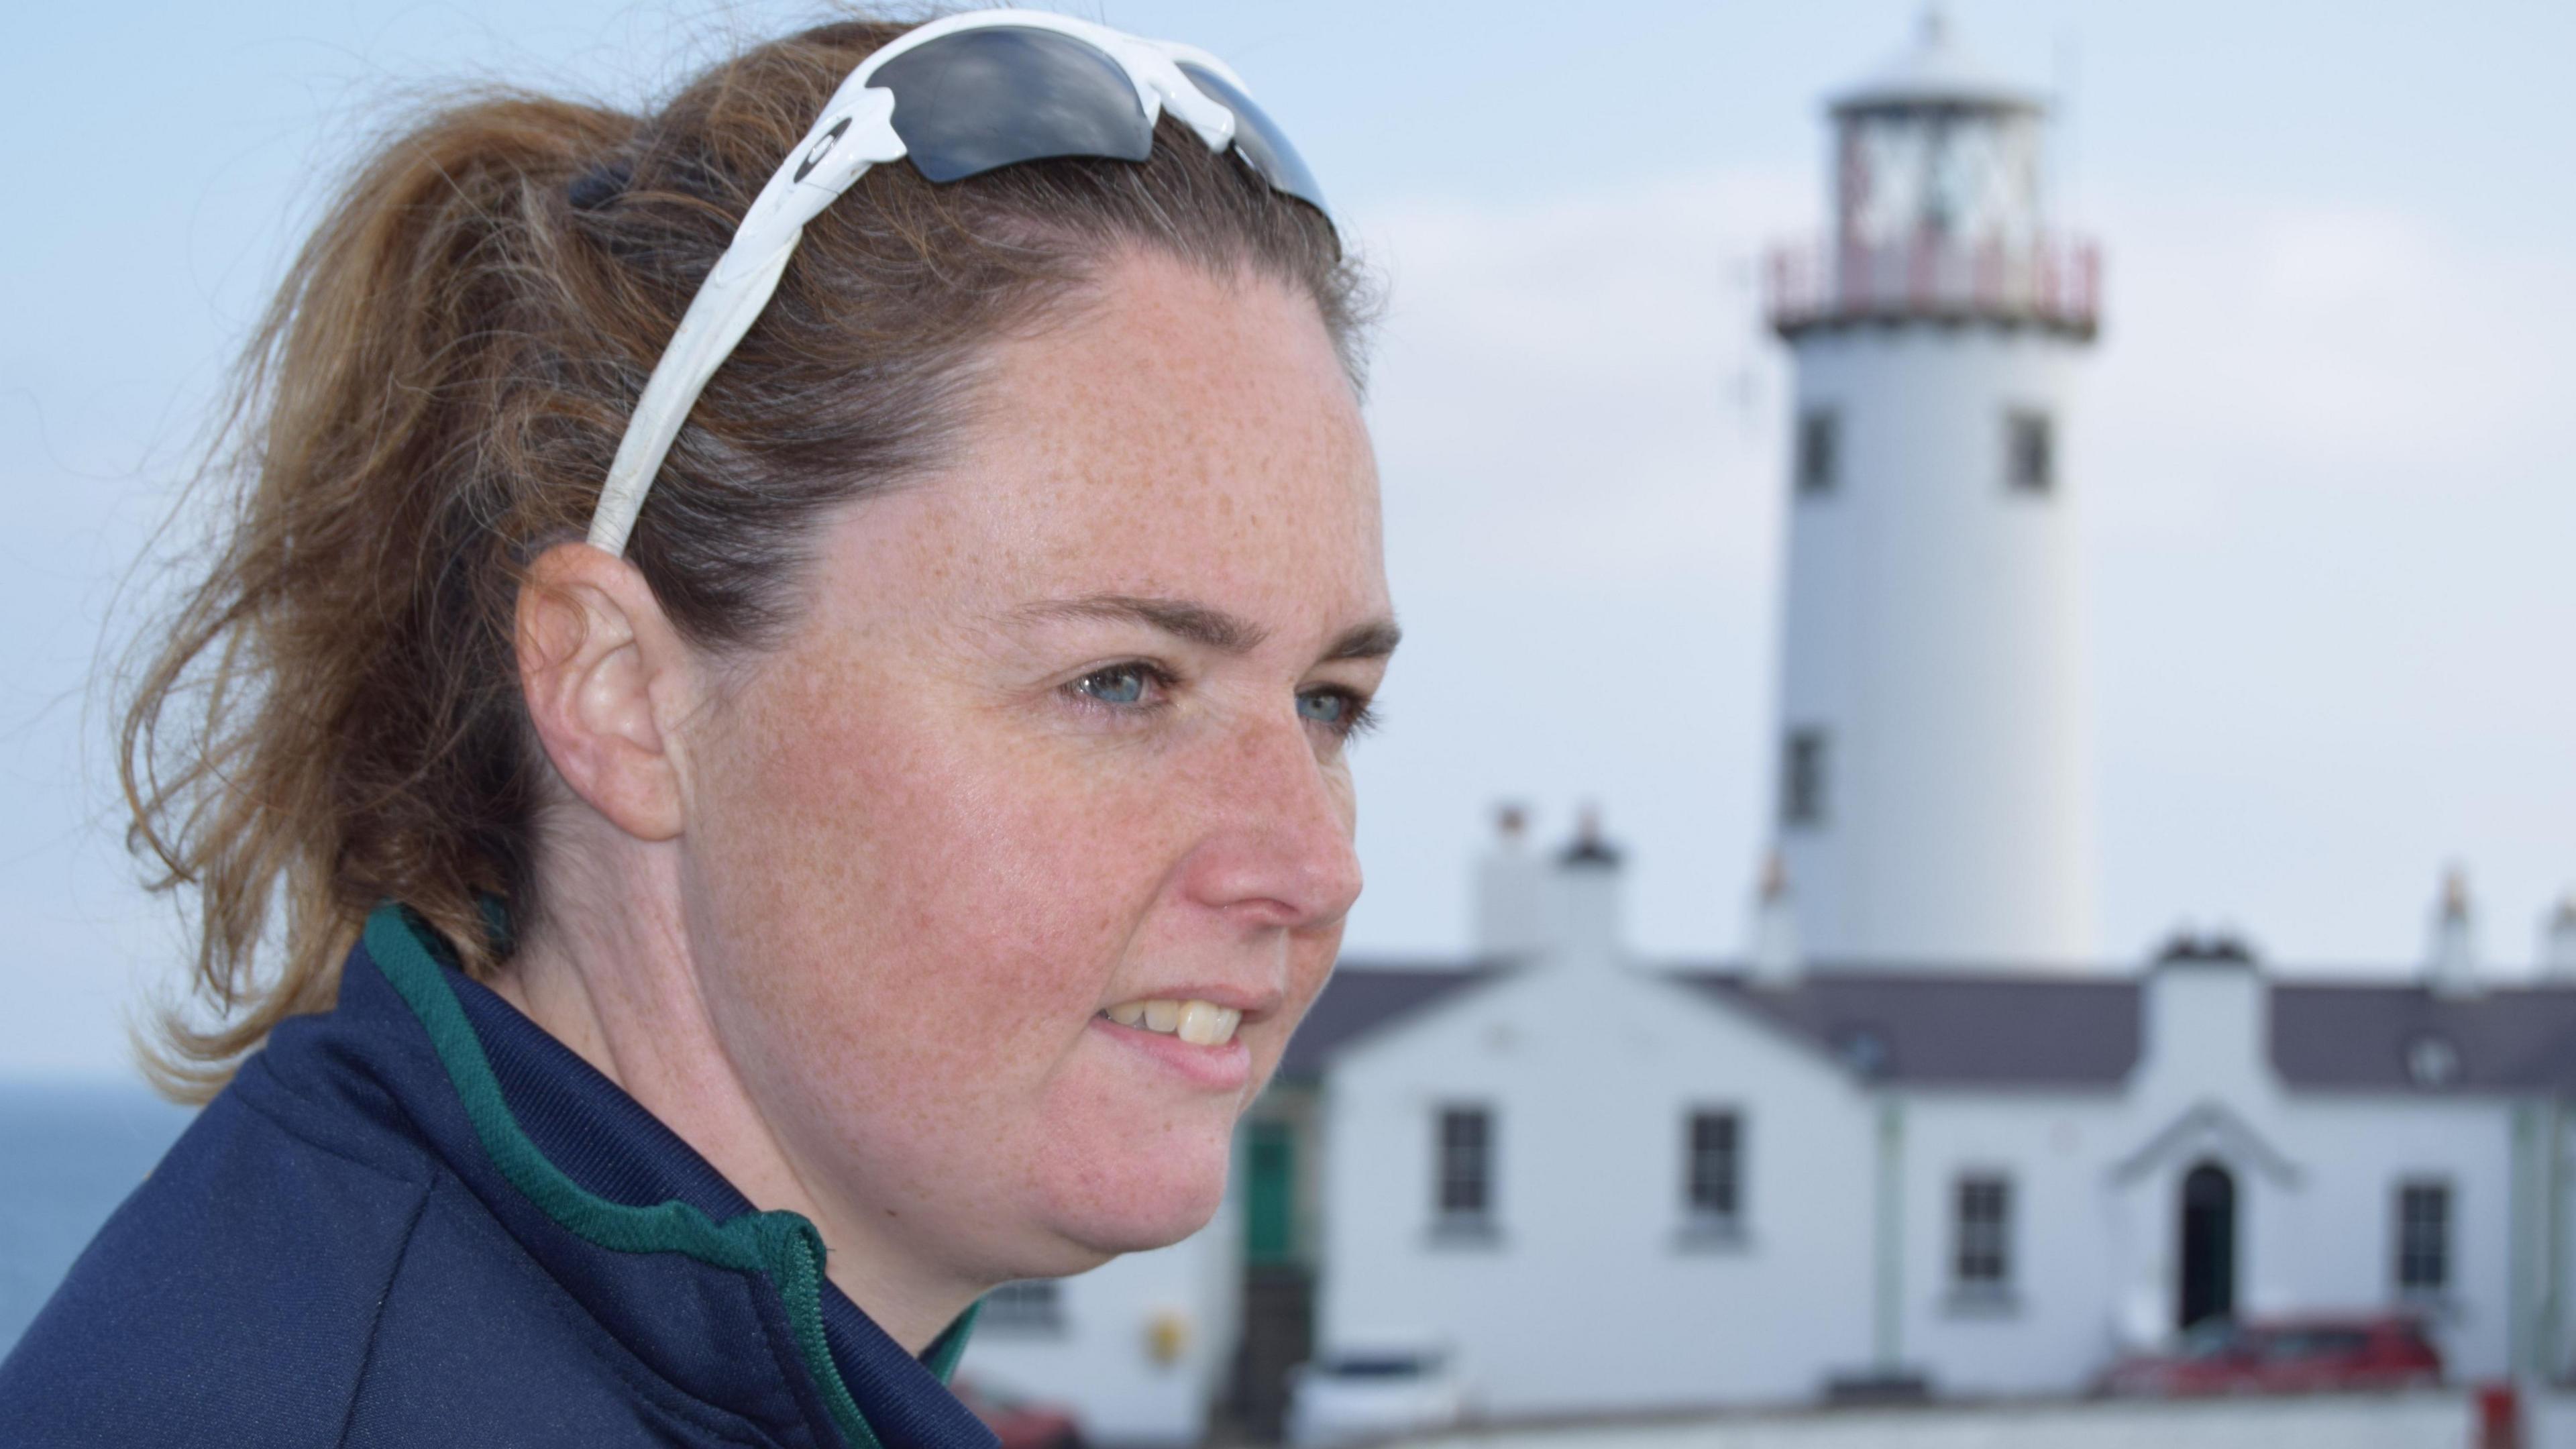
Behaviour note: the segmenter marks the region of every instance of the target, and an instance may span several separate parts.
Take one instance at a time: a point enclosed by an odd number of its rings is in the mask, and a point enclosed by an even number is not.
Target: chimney
[[[1485,959],[1523,959],[1543,953],[1548,945],[1545,899],[1547,882],[1545,866],[1527,845],[1528,818],[1524,807],[1508,802],[1496,808],[1496,839],[1477,865],[1475,949]]]
[[[2432,918],[2426,974],[2427,983],[2437,995],[2468,996],[2478,992],[2473,910],[2463,869],[2455,865],[2446,873],[2441,897]]]
[[[1795,919],[1794,904],[1783,856],[1776,848],[1767,855],[1757,892],[1749,954],[1752,979],[1759,983],[1776,987],[1794,984],[1802,973],[1803,965]]]
[[[1581,813],[1575,839],[1558,855],[1550,891],[1550,942],[1556,954],[1568,959],[1612,963],[1621,956],[1621,853],[1602,834],[1598,810],[1587,804]]]
[[[2576,889],[2571,889],[2544,918],[2541,926],[2540,973],[2543,979],[2563,982],[2576,980]]]
[[[2269,1039],[2270,990],[2253,952],[2242,940],[2222,930],[2205,936],[2185,924],[2160,948],[2144,976],[2140,1010],[2142,1045],[2139,1074],[2197,1095],[2216,1095],[2221,1099],[2263,1092],[2272,1079]]]

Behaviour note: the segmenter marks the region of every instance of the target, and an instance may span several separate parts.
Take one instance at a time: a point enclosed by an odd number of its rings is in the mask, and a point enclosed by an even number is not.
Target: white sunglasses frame
[[[1216,153],[1233,143],[1237,125],[1233,110],[1194,87],[1179,66],[1187,62],[1244,89],[1232,68],[1197,47],[1136,37],[1085,21],[1044,11],[997,9],[955,15],[920,26],[869,55],[836,90],[819,117],[755,198],[725,251],[698,290],[647,382],[617,450],[590,525],[586,542],[612,555],[622,555],[647,493],[698,396],[769,301],[807,225],[873,166],[905,158],[907,146],[892,126],[895,95],[869,83],[883,63],[932,40],[962,31],[1005,26],[1057,32],[1082,40],[1115,60],[1135,87],[1149,131],[1167,109]]]

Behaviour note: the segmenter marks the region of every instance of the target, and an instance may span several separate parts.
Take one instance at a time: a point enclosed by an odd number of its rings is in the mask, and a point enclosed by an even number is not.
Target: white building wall
[[[2276,1110],[2283,1092],[2269,1055],[2269,990],[2263,974],[2248,965],[2170,961],[2153,966],[2143,975],[2140,1004],[2140,1059],[2128,1088],[2134,1110],[2151,1119],[2166,1119],[2204,1101],[2231,1104],[2237,1112],[2265,1116]]]
[[[2531,1449],[2576,1449],[2576,1393],[2562,1387],[2554,1391],[2544,1390],[2532,1394],[2527,1401]]]
[[[2261,973],[2244,964],[2182,962],[2154,965],[2142,978],[2140,1007],[2141,1057],[2126,1090],[2111,1152],[2100,1164],[2110,1234],[2103,1246],[2114,1276],[2109,1306],[2115,1338],[2130,1348],[2154,1347],[2174,1333],[2179,1311],[2182,1183],[2194,1167],[2207,1160],[2227,1170],[2236,1192],[2236,1312],[2276,1312],[2291,1305],[2290,1289],[2281,1281],[2278,1248],[2292,1220],[2288,1198],[2300,1190],[2301,1158],[2279,1133],[2284,1091],[2269,1058],[2268,987]],[[2169,1143],[2160,1156],[2141,1158],[2159,1140]],[[2165,1135],[2196,1122],[2181,1138]]]
[[[2119,1151],[2128,1114],[2117,1095],[1917,1093],[1906,1099],[1904,1328],[1901,1362],[1925,1373],[1942,1393],[2019,1395],[2062,1392],[2084,1385],[2115,1353],[2113,1241],[2117,1204],[2104,1185],[2105,1163]],[[2012,1184],[2011,1285],[2001,1296],[1961,1291],[1955,1275],[1955,1196],[1958,1179],[1969,1173],[2000,1173]]]
[[[980,1322],[959,1369],[959,1378],[1029,1399],[1073,1408],[1086,1440],[1097,1445],[1190,1446],[1202,1441],[1235,1347],[1239,1325],[1239,1201],[1231,1194],[1210,1227],[1172,1247],[1122,1257],[1088,1273],[1059,1281],[1060,1322],[1053,1328],[1014,1328],[1000,1321]],[[1153,1335],[1158,1319],[1180,1325],[1179,1353],[1168,1362],[1158,1359]]]
[[[1486,1412],[1506,1415],[1799,1399],[1872,1362],[1874,1117],[1870,1094],[1812,1052],[1706,996],[1607,967],[1535,969],[1370,1042],[1338,1063],[1324,1094],[1325,1275],[1320,1322],[1323,1343],[1388,1332],[1447,1339]],[[2268,1063],[2265,980],[2248,968],[2189,965],[2151,971],[2142,1003],[2143,1056],[2126,1084],[2097,1091],[1898,1090],[1903,1122],[1898,1367],[1925,1373],[1941,1394],[2022,1395],[2079,1392],[2121,1351],[2160,1345],[2176,1324],[2184,1175],[2213,1160],[2235,1179],[2238,1312],[2263,1315],[2428,1306],[2455,1382],[2506,1371],[2511,1309],[2512,1102],[2490,1097],[2286,1092]],[[1681,1121],[1692,1105],[1735,1106],[1747,1122],[1747,1233],[1716,1252],[1681,1246]],[[1435,1115],[1452,1103],[1496,1112],[1499,1239],[1490,1245],[1442,1244],[1432,1232]],[[2394,1280],[2396,1187],[2413,1177],[2437,1177],[2453,1188],[2452,1291],[2432,1305],[2402,1305]],[[2013,1184],[2012,1287],[2001,1297],[1959,1291],[1954,1266],[1958,1179],[1996,1171]]]
[[[2146,1053],[2132,1091],[2135,1129],[2146,1134],[2202,1102],[2224,1105],[2287,1161],[2287,1178],[2215,1141],[2163,1163],[2140,1198],[2147,1217],[2124,1234],[2124,1251],[2136,1269],[2131,1296],[2150,1289],[2156,1318],[2170,1324],[2179,1178],[2204,1151],[2230,1167],[2240,1192],[2239,1295],[2246,1312],[2396,1308],[2394,1219],[2397,1184],[2408,1177],[2432,1177],[2453,1186],[2452,1293],[2433,1307],[2436,1334],[2453,1375],[2491,1375],[2504,1371],[2513,1294],[2509,1280],[2514,1104],[2505,1098],[2436,1092],[2383,1094],[2286,1090],[2270,1065],[2266,979],[2243,966],[2165,965],[2149,972],[2143,1006]]]
[[[2143,1007],[2144,1054],[2129,1084],[2115,1095],[1914,1092],[1907,1101],[1907,1355],[1949,1393],[2025,1393],[2075,1390],[2121,1349],[2150,1346],[2172,1331],[2178,1306],[2181,1182],[2194,1165],[2211,1160],[2228,1169],[2237,1189],[2237,1299],[2240,1313],[2263,1314],[2400,1308],[2395,1275],[2396,1191],[2402,1180],[2437,1178],[2453,1188],[2452,1291],[2427,1307],[2454,1378],[2503,1373],[2513,1295],[2509,1244],[2513,1103],[2493,1097],[2286,1092],[2268,1064],[2264,979],[2249,969],[2168,965],[2149,974]],[[1955,1183],[1963,1172],[2000,1168],[2015,1184],[2015,1286],[2004,1304],[1954,1292]]]
[[[2102,1246],[2113,1268],[2114,1295],[2108,1302],[2114,1337],[2127,1348],[2150,1349],[2164,1346],[2178,1328],[2181,1298],[2183,1195],[2186,1179],[2195,1167],[2208,1162],[2225,1170],[2235,1187],[2234,1312],[2239,1316],[2282,1313],[2303,1306],[2284,1276],[2284,1251],[2309,1224],[2298,1202],[2305,1178],[2280,1169],[2297,1161],[2254,1148],[2232,1130],[2192,1131],[2181,1146],[2124,1175],[2119,1164],[2104,1164],[2104,1189],[2114,1230]],[[2125,1117],[2122,1135],[2140,1148],[2174,1125],[2178,1115],[2137,1110]],[[2229,1103],[2217,1101],[2267,1145],[2275,1136]]]
[[[2544,1359],[2557,1383],[2576,1383],[2576,1113],[2562,1108],[2556,1113],[2557,1129],[2553,1135],[2556,1160],[2551,1183],[2555,1196],[2549,1233],[2554,1245],[2554,1293],[2543,1305]],[[2576,1431],[2576,1414],[2570,1414],[2571,1431]],[[2570,1449],[2576,1449],[2576,1435],[2571,1435]],[[2576,1396],[2571,1396],[2570,1409],[2576,1409]]]
[[[1324,1099],[1325,1272],[1318,1319],[1322,1347],[1388,1333],[1428,1332],[1450,1343],[1480,1411],[1510,1415],[1812,1397],[1829,1373],[1864,1367],[1870,1350],[1872,1133],[1866,1097],[1806,1049],[1673,985],[1618,970],[1538,967],[1362,1045],[1336,1063]],[[1446,1104],[1483,1104],[1496,1112],[1497,1236],[1489,1245],[1442,1242],[1433,1235],[1436,1113]],[[1745,1124],[1744,1235],[1733,1245],[1694,1244],[1683,1232],[1684,1115],[1695,1106],[1735,1107]]]
[[[2076,1391],[2122,1349],[2150,1346],[2173,1330],[2182,1178],[2200,1161],[2217,1160],[2237,1182],[2239,1311],[2257,1314],[2425,1308],[2455,1381],[2504,1373],[2512,1292],[2508,1255],[2511,1104],[2490,1098],[2442,1099],[2300,1095],[2276,1102],[2204,1098],[2236,1114],[2287,1160],[2295,1175],[2282,1176],[2224,1132],[2197,1134],[2128,1180],[2117,1175],[2126,1157],[2173,1123],[2136,1100],[2077,1095],[1916,1094],[1907,1101],[1905,1359],[1948,1394],[2026,1394]],[[2002,1301],[1956,1291],[1954,1186],[1964,1172],[1999,1170],[2014,1183],[2014,1288]],[[2396,1191],[2402,1180],[2439,1179],[2453,1188],[2452,1291],[2433,1303],[2406,1304],[2395,1285]]]
[[[2498,1377],[2506,1372],[2512,1286],[2509,1236],[2512,1163],[2512,1103],[2495,1099],[2340,1095],[2293,1097],[2282,1117],[2281,1135],[2298,1153],[2307,1175],[2295,1197],[2295,1223],[2283,1240],[2271,1246],[2285,1295],[2298,1309],[2388,1308],[2401,1302],[2396,1281],[2396,1193],[2405,1178],[2434,1178],[2452,1187],[2451,1290],[2442,1299],[2424,1305],[2453,1379]]]
[[[2070,447],[2078,342],[2034,329],[1916,324],[1814,330],[1795,343],[1798,409],[1830,408],[1838,420],[1836,482],[1825,494],[1792,494],[1776,762],[1792,729],[1826,729],[1826,819],[1816,826],[1783,826],[1780,841],[1798,902],[1800,937],[1815,960],[2067,964],[2093,958],[2092,834],[2077,511],[2083,485]],[[2043,496],[2006,485],[2006,413],[2023,407],[2051,417],[2056,484]]]

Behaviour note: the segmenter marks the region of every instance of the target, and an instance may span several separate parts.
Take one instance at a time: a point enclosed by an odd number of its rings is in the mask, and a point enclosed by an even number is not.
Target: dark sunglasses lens
[[[958,30],[885,61],[868,83],[895,94],[891,124],[904,143],[912,166],[933,182],[949,182],[1020,162],[1068,155],[1144,161],[1150,156],[1153,135],[1134,86],[1118,63],[1089,44],[1056,32],[1012,26]]]
[[[1307,202],[1329,216],[1330,210],[1314,177],[1286,137],[1251,98],[1221,76],[1201,66],[1183,62],[1179,68],[1195,87],[1233,112],[1237,122],[1234,144],[1237,150],[1274,189]]]

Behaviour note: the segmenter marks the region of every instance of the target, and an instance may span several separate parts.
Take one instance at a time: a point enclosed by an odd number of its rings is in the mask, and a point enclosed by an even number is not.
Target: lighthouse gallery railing
[[[1938,237],[1878,245],[1807,242],[1772,249],[1766,271],[1767,316],[1781,335],[1845,323],[1918,319],[1998,322],[2093,334],[2098,322],[2100,270],[2099,246],[2089,240],[2049,236],[2021,243],[1963,243]]]

